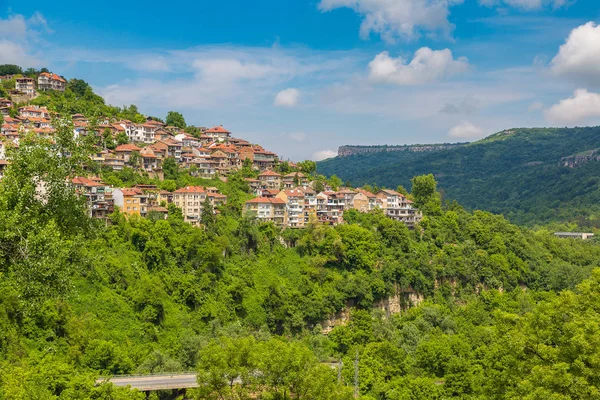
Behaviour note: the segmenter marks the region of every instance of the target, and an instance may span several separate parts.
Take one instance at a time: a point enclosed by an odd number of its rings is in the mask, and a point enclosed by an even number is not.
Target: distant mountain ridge
[[[406,151],[411,152],[425,152],[445,150],[464,145],[468,143],[441,143],[439,144],[431,144],[399,145],[376,145],[372,146],[358,145],[343,145],[338,148],[338,157],[344,157],[359,154],[364,154],[384,152]]]
[[[447,200],[456,200],[469,209],[482,209],[506,215],[512,222],[528,225],[553,222],[575,222],[583,226],[600,226],[600,127],[579,128],[518,128],[505,130],[473,143],[391,146],[341,146],[339,152],[341,156],[318,162],[318,173],[330,176],[334,174],[354,185],[372,184],[394,188],[400,184],[410,189],[410,179],[414,176],[433,172]]]

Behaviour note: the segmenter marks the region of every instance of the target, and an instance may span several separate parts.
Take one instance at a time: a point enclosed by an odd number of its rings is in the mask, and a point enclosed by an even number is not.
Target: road
[[[121,387],[131,386],[129,387],[137,389],[141,391],[149,391],[173,389],[181,389],[198,387],[195,373],[182,373],[184,374],[162,375],[134,376],[125,376],[109,378],[102,378],[97,380],[96,383],[102,383],[108,380],[116,386]]]
[[[150,391],[174,389],[196,388],[198,385],[196,378],[196,373],[176,373],[172,374],[162,374],[138,376],[119,376],[108,378],[100,378],[96,380],[96,384],[100,384],[108,381],[119,387],[124,387],[129,386],[133,389],[137,389],[141,391]],[[340,366],[336,363],[324,363],[332,368],[336,369]]]

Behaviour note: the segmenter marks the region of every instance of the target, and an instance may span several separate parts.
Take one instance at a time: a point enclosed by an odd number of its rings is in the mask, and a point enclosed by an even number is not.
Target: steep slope
[[[369,184],[391,187],[399,185],[410,187],[410,179],[414,176],[426,173],[433,173],[439,182],[439,186],[448,200],[456,200],[470,209],[483,209],[506,215],[511,221],[522,224],[574,221],[583,226],[599,226],[595,217],[599,212],[600,191],[598,185],[600,173],[600,165],[595,150],[600,148],[600,127],[580,128],[550,128],[514,129],[500,132],[475,143],[433,152],[393,152],[351,155],[347,157],[338,157],[318,163],[318,172],[329,176],[335,174],[354,185]]]

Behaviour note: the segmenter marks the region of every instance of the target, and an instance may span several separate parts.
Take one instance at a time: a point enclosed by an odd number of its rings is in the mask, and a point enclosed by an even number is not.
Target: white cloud
[[[328,11],[339,8],[350,8],[363,17],[359,35],[364,39],[368,38],[371,33],[379,34],[382,39],[392,43],[398,39],[412,40],[419,36],[421,32],[431,33],[438,32],[448,36],[453,29],[453,25],[448,21],[449,7],[455,4],[460,4],[464,0],[338,0],[321,0],[318,7],[322,11]]]
[[[274,100],[274,105],[280,107],[293,107],[297,105],[300,95],[299,90],[294,88],[289,88],[279,92],[276,96]]]
[[[335,157],[337,156],[337,152],[329,149],[325,150],[314,152],[312,158],[315,161],[321,161],[326,159]]]
[[[481,138],[485,136],[485,131],[481,128],[467,121],[463,121],[458,125],[449,130],[449,136],[453,138],[468,139],[477,139]]]
[[[588,23],[572,30],[565,43],[561,45],[558,53],[551,62],[552,69],[555,74],[568,76],[580,81],[597,83],[600,78],[600,27],[593,22]]]
[[[396,58],[390,57],[387,51],[378,54],[369,64],[369,78],[376,82],[391,83],[399,85],[417,85],[431,82],[469,70],[469,64],[466,58],[454,59],[452,53],[449,49],[437,50],[432,50],[427,47],[423,47],[416,51],[412,60],[407,65],[406,60],[400,57]]]
[[[23,15],[17,14],[11,15],[6,19],[0,19],[0,64],[8,63],[13,64],[17,64],[22,67],[31,67],[40,66],[41,62],[33,49],[40,43],[39,36],[43,33],[49,33],[51,32],[45,19],[41,13],[35,12],[30,18],[26,19]]]
[[[531,103],[528,108],[528,111],[533,112],[541,110],[544,108],[544,104],[541,102],[539,101],[535,101]]]
[[[557,9],[571,4],[577,0],[570,1],[568,0],[480,0],[479,3],[484,6],[491,7],[495,7],[502,6],[511,7],[527,11],[543,9],[545,7],[550,7],[553,9]]]
[[[19,44],[6,40],[0,40],[0,64],[14,64],[18,65],[22,67],[27,67],[36,66],[40,65],[40,61],[36,57],[29,54],[25,47]]]
[[[562,100],[546,111],[546,117],[551,123],[571,125],[580,123],[585,124],[593,121],[596,122],[600,121],[600,94],[586,91],[586,89],[577,89],[574,93],[572,97]]]
[[[306,140],[307,136],[305,133],[301,132],[294,132],[296,133],[291,133],[287,136],[292,140],[298,142],[303,142]]]

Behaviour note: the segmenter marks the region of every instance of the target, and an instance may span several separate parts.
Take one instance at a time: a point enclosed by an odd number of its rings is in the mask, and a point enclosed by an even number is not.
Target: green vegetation
[[[181,113],[174,111],[169,111],[166,118],[166,124],[171,126],[175,126],[182,129],[186,128],[186,123],[184,117]]]
[[[54,143],[25,135],[19,148],[10,150],[11,163],[0,186],[0,399],[138,399],[144,395],[109,385],[94,386],[94,379],[101,375],[197,370],[202,387],[188,395],[196,398],[243,399],[255,394],[264,399],[351,399],[354,389],[356,359],[359,391],[362,399],[481,398],[598,398],[598,345],[600,273],[591,273],[600,261],[600,247],[592,242],[560,240],[543,231],[533,232],[513,226],[502,217],[479,211],[472,214],[455,205],[441,207],[432,176],[415,177],[412,196],[428,211],[421,225],[413,231],[377,212],[365,214],[350,210],[345,215],[348,224],[335,227],[312,225],[302,230],[283,230],[241,216],[241,205],[247,196],[245,182],[236,174],[220,186],[231,201],[202,229],[183,223],[180,210],[169,204],[169,220],[127,218],[117,210],[108,227],[87,219],[82,203],[64,178],[81,173],[89,143],[73,139],[68,122],[58,124]],[[175,169],[165,185],[177,187],[193,178]],[[325,321],[352,309],[348,323]],[[342,361],[341,374],[321,363]],[[172,398],[170,393],[158,392],[154,398]],[[330,324],[337,325],[327,336],[322,333]],[[388,316],[381,309],[402,311]]]
[[[600,148],[600,127],[578,128],[515,129],[499,133],[472,144],[451,149],[432,152],[395,152],[353,155],[348,157],[338,157],[318,163],[318,172],[328,176],[335,174],[355,185],[374,184],[380,186],[395,187],[400,184],[410,189],[410,181],[414,176],[432,173],[439,182],[439,187],[446,200],[456,200],[469,209],[480,209],[505,215],[511,222],[527,225],[570,222],[587,229],[600,227],[600,163],[594,159],[573,168],[562,165],[561,158]]]

